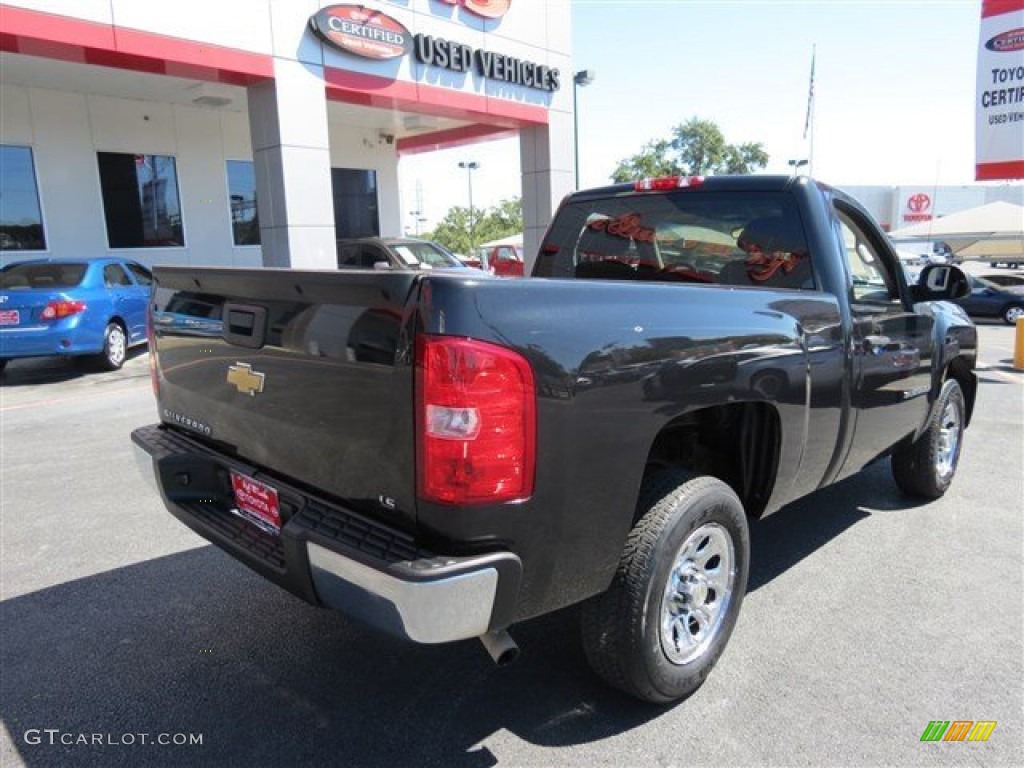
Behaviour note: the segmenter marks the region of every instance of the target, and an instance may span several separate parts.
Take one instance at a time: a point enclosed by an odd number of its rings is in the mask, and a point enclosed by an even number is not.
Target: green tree
[[[509,236],[523,231],[523,223],[521,201],[519,197],[500,201],[496,206],[483,209],[474,207],[472,226],[469,207],[455,206],[450,208],[444,217],[432,231],[425,233],[424,238],[436,241],[455,253],[470,254],[473,245]]]
[[[671,143],[667,140],[653,140],[646,143],[639,153],[627,159],[620,161],[612,175],[614,181],[619,182],[647,178],[653,178],[672,175],[678,172],[675,163],[670,157]]]
[[[620,182],[643,178],[672,175],[710,175],[718,173],[737,174],[749,174],[767,165],[769,158],[761,143],[728,144],[719,128],[714,122],[694,117],[687,122],[673,127],[671,139],[658,139],[647,142],[640,153],[619,162],[612,175],[613,181]]]

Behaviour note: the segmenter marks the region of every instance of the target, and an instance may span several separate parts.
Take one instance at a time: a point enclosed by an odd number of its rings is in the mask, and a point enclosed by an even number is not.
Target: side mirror
[[[389,262],[385,261],[375,261],[372,267],[376,270],[390,270],[391,266]]]
[[[955,300],[969,295],[971,291],[970,283],[965,273],[958,267],[951,265],[942,265],[932,264],[925,267],[920,274],[917,285],[913,287],[914,301]]]

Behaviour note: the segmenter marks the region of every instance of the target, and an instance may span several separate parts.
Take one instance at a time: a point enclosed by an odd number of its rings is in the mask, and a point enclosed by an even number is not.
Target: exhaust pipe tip
[[[518,658],[520,651],[518,646],[506,630],[496,630],[480,636],[480,641],[497,666],[507,666]]]

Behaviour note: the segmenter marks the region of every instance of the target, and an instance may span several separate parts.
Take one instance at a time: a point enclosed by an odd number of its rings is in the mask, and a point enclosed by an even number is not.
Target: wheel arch
[[[962,356],[951,359],[946,371],[946,378],[953,378],[958,382],[964,395],[966,409],[965,420],[965,426],[969,426],[974,408],[977,390],[977,379],[968,360]]]
[[[749,517],[756,518],[763,513],[771,497],[781,454],[782,434],[781,420],[775,407],[768,402],[742,402],[712,406],[688,412],[675,418],[662,427],[652,441],[644,468],[644,477],[662,469],[677,468],[698,474],[716,477],[730,486],[741,500]]]

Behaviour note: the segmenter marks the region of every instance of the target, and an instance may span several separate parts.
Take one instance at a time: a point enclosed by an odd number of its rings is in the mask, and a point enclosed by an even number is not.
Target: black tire
[[[1024,316],[1024,304],[1013,303],[1007,306],[1002,310],[1001,317],[1003,322],[1009,325],[1015,325],[1018,319]]]
[[[112,371],[120,369],[126,360],[127,352],[127,337],[123,327],[118,322],[110,322],[105,330],[104,337],[103,350],[97,357],[97,363],[102,370]]]
[[[9,361],[8,359],[0,359],[0,373],[2,373],[5,369]]]
[[[891,460],[893,476],[900,489],[908,495],[931,499],[938,499],[949,489],[955,475],[961,451],[966,415],[965,399],[959,383],[951,378],[945,381],[934,407],[932,416],[926,429],[916,441],[905,441],[894,450]]]
[[[670,469],[652,474],[642,485],[637,508],[641,515],[629,535],[614,580],[606,592],[585,602],[581,612],[581,627],[584,651],[594,672],[612,686],[639,699],[656,704],[683,699],[700,687],[721,655],[735,626],[746,588],[749,568],[749,532],[742,504],[729,486],[717,479]],[[676,590],[668,589],[676,564],[685,572],[692,566],[700,573],[712,573],[729,585],[717,595],[714,582],[675,578]],[[711,615],[709,633],[703,638],[693,630],[699,623],[695,614]],[[689,604],[708,610],[686,612]],[[725,553],[725,541],[730,547],[731,565]],[[718,568],[711,567],[718,556]],[[687,550],[694,558],[683,557]]]

